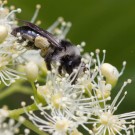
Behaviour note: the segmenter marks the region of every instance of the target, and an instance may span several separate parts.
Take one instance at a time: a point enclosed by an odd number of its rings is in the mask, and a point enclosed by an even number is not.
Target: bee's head
[[[81,56],[71,56],[69,60],[68,65],[72,67],[73,68],[77,67],[77,65],[78,67],[81,62]]]
[[[18,28],[14,28],[11,33],[13,36],[17,36],[17,33],[19,33],[19,29]]]
[[[67,56],[63,57],[62,61],[63,67],[64,65],[66,72],[67,70],[67,73],[71,74],[73,72],[73,68],[74,69],[79,66],[79,65],[81,62],[81,56],[79,55],[65,55]]]
[[[22,34],[26,33],[27,34],[29,30],[30,30],[32,29],[27,26],[19,26],[21,27],[17,27],[12,30],[11,34],[16,37],[18,33],[22,35]]]

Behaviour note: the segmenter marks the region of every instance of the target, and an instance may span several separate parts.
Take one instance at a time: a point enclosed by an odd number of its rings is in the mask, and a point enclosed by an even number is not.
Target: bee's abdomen
[[[34,41],[34,40],[38,35],[39,37],[39,34],[27,26],[23,26],[21,27],[15,28],[12,32],[11,34],[15,36],[17,36],[18,32],[22,38],[30,41]]]

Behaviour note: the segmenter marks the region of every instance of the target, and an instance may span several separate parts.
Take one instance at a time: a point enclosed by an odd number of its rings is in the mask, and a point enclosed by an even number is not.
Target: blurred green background
[[[68,36],[73,43],[77,44],[82,41],[86,41],[87,45],[84,50],[89,52],[93,51],[97,48],[101,49],[107,49],[107,54],[106,61],[116,66],[120,70],[122,66],[122,63],[125,59],[127,62],[127,66],[123,76],[121,77],[117,86],[113,91],[114,96],[120,88],[123,83],[123,81],[129,78],[133,79],[132,84],[128,85],[125,89],[128,93],[125,100],[122,103],[118,111],[119,112],[126,112],[135,110],[135,0],[78,0],[21,0],[9,0],[9,4],[22,8],[22,13],[17,16],[19,19],[26,20],[30,20],[33,13],[35,9],[35,5],[39,3],[43,6],[42,7],[38,19],[42,20],[42,23],[41,27],[46,28],[52,24],[59,16],[63,16],[66,21],[71,21],[73,25]],[[12,107],[16,106],[15,103],[17,103],[19,107],[20,101],[25,100],[22,95],[21,97],[19,94],[15,100],[13,95],[10,100],[12,100]],[[7,99],[4,101],[6,102],[9,100]]]

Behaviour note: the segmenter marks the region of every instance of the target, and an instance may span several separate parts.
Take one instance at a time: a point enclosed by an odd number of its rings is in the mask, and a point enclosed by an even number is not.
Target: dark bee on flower
[[[25,41],[26,39],[28,43],[26,47],[29,48],[36,49],[40,49],[41,51],[41,55],[44,59],[46,63],[47,69],[50,70],[52,69],[52,65],[51,64],[58,62],[59,64],[58,71],[61,75],[62,73],[62,71],[66,71],[69,75],[70,74],[73,72],[73,69],[79,66],[81,62],[81,57],[79,48],[74,45],[69,41],[62,39],[57,38],[52,34],[45,30],[39,27],[32,23],[26,21],[22,21],[24,22],[24,26],[14,28],[11,34],[17,37],[19,33],[19,35],[23,38],[20,40]]]

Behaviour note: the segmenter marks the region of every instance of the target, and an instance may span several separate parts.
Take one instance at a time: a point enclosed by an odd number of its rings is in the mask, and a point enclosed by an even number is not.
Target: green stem
[[[37,90],[33,81],[32,83],[31,81],[31,85],[33,89],[34,99],[35,97],[36,102],[38,102],[37,91]]]
[[[34,124],[27,120],[25,120],[22,124],[28,128],[29,129],[30,129],[39,135],[48,135],[48,134],[40,130],[39,129],[39,128],[34,125]],[[13,117],[9,117],[12,118],[18,121],[19,117],[15,118]]]
[[[16,91],[16,89],[13,89],[12,88],[8,89],[6,91],[6,89],[1,92],[0,93],[0,100],[1,100],[6,97],[10,95]]]
[[[34,125],[34,124],[27,120],[25,120],[22,124],[33,131],[39,135],[48,135],[48,134],[44,132],[39,130],[39,128]],[[22,108],[18,109],[17,109],[10,111],[9,112],[9,117],[14,119],[17,120],[18,120],[19,116],[24,113],[25,113],[24,109]],[[33,105],[30,105],[26,107],[25,106],[26,111],[33,111],[38,109],[36,105],[35,104],[31,104]]]
[[[16,109],[9,111],[9,115],[10,117],[15,118],[20,115],[24,113],[25,113],[25,112],[23,108],[18,108],[20,109]],[[36,105],[35,104],[31,104],[33,105],[30,105],[26,107],[25,107],[27,111],[33,111],[38,109]]]
[[[34,124],[27,120],[25,120],[23,124],[23,125],[27,127],[39,135],[48,135],[48,134],[40,130],[39,129],[39,128],[34,125]]]
[[[5,98],[10,95],[16,92],[19,92],[25,94],[32,94],[32,93],[29,88],[22,86],[18,86],[20,85],[16,86],[17,85],[14,86],[13,86],[8,89],[6,89],[1,92],[0,93],[0,99],[1,101],[4,97]]]
[[[8,86],[4,86],[6,85],[0,83],[0,92]]]
[[[20,88],[16,89],[16,92],[20,92],[24,94],[30,94],[31,96],[32,92],[30,89],[30,88],[22,86],[19,86],[22,88],[18,89]]]

